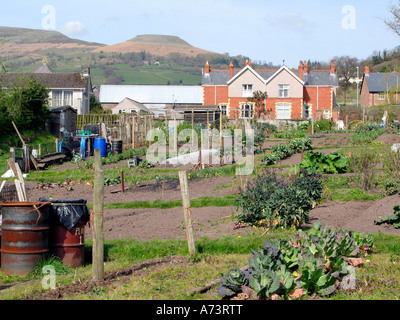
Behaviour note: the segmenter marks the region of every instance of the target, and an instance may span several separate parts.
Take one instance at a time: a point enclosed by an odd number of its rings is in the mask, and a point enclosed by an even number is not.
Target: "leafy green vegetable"
[[[327,296],[332,294],[339,288],[346,289],[353,289],[355,284],[355,267],[349,264],[348,257],[361,255],[360,247],[367,251],[373,246],[372,237],[355,232],[332,228],[322,227],[320,222],[316,222],[309,230],[299,230],[290,240],[268,239],[256,250],[251,250],[252,255],[249,259],[249,268],[245,273],[236,268],[228,272],[222,279],[222,283],[218,290],[221,295],[230,297],[243,291],[249,292],[254,291],[257,297],[263,299],[287,299],[298,298],[305,294],[317,294],[321,296]]]
[[[390,215],[378,218],[373,222],[378,225],[385,223],[394,225],[392,226],[397,229],[400,228],[400,205],[397,205],[393,207],[394,211],[394,215]]]
[[[263,170],[253,182],[249,182],[244,189],[239,188],[240,194],[236,200],[237,208],[243,210],[238,216],[238,222],[246,223],[253,225],[272,227],[297,227],[306,222],[309,212],[322,197],[322,176],[318,173],[309,173],[305,170],[300,172],[294,180],[286,181],[277,177],[275,173],[271,173]]]
[[[327,155],[321,152],[308,151],[310,152],[305,153],[302,161],[300,165],[300,169],[306,169],[313,172],[318,171],[322,173],[328,173],[332,174],[343,173],[348,171],[349,163],[349,158],[345,157],[339,152],[333,152]]]

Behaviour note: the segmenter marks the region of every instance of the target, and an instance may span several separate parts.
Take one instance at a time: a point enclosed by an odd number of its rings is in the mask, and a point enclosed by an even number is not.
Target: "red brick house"
[[[329,70],[309,70],[306,62],[300,62],[298,70],[292,70],[284,65],[278,69],[254,69],[250,60],[246,63],[245,67],[239,70],[235,70],[232,61],[227,70],[212,70],[207,60],[202,80],[203,94],[203,105],[218,105],[222,112],[232,119],[237,118],[253,118],[255,105],[247,100],[257,91],[266,92],[268,96],[264,101],[265,109],[262,116],[267,119],[291,119],[330,118],[337,119],[337,113],[333,110],[336,103],[336,90],[338,86],[338,80],[333,60]]]
[[[366,107],[383,105],[392,104],[399,104],[400,102],[399,86],[400,82],[400,74],[395,72],[393,73],[370,73],[369,67],[365,65],[365,68],[360,90],[360,103],[361,107]]]

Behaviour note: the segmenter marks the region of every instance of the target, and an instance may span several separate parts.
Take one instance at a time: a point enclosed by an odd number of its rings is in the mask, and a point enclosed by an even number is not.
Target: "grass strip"
[[[108,203],[104,204],[104,209],[127,209],[150,208],[167,209],[177,207],[182,207],[182,201],[180,200],[165,201],[158,199],[154,201],[141,201],[127,202],[119,203],[121,202],[112,203]],[[228,195],[221,197],[202,197],[191,199],[191,207],[195,208],[212,206],[223,207],[230,206],[234,206],[237,204],[235,202],[236,196],[232,195]],[[92,208],[92,203],[89,203],[87,207]]]

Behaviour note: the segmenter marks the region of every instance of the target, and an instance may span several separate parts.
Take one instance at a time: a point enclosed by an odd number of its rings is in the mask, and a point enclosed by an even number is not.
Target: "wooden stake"
[[[192,109],[192,146],[194,149],[194,131],[195,133],[194,128],[194,109]]]
[[[188,185],[187,174],[186,170],[180,170],[179,173],[180,186],[181,190],[183,208],[185,221],[186,233],[188,244],[189,254],[191,255],[195,254],[196,249],[195,248],[193,229],[191,217],[191,212],[189,192]]]
[[[0,188],[0,195],[6,183],[6,180],[4,180],[1,185]]]
[[[121,192],[124,193],[124,173],[122,169],[120,174],[121,186]]]
[[[104,173],[102,168],[101,159],[101,149],[95,149],[95,163],[94,186],[94,190],[93,213],[92,211],[93,219],[93,235],[92,268],[92,272],[93,280],[98,280],[96,281],[104,280],[104,242],[103,223],[104,201]]]
[[[23,145],[25,145],[25,143],[16,126],[14,122],[12,120],[12,123],[14,127],[14,128],[16,131]]]
[[[173,141],[174,145],[174,154],[176,157],[177,153],[177,140],[178,132],[177,134],[178,127],[176,118],[176,114],[174,112],[174,143]]]
[[[19,180],[15,179],[14,181],[17,193],[18,199],[21,202],[25,201],[23,194],[22,188]]]
[[[220,127],[219,125],[220,133],[220,150],[222,147],[222,114],[220,111],[220,120],[219,118],[220,122]]]
[[[132,149],[136,148],[135,147],[135,116],[133,116],[132,119]]]
[[[20,168],[18,163],[15,163],[15,167],[16,169],[17,175],[20,185],[23,197],[23,200],[19,200],[22,201],[29,201],[29,199],[28,195],[26,191],[26,188],[22,172]]]

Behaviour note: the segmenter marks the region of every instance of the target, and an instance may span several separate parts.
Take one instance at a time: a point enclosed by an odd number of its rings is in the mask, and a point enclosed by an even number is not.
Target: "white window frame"
[[[118,114],[122,114],[126,113],[126,110],[124,109],[118,109]]]
[[[324,110],[323,117],[324,119],[328,119],[329,121],[330,115],[330,110]]]
[[[51,102],[52,106],[67,106],[65,105],[73,106],[73,91],[71,90],[52,90],[52,97]]]
[[[252,119],[254,116],[254,104],[252,103],[244,103],[240,104],[240,118],[243,119]]]
[[[242,97],[252,97],[253,95],[253,85],[251,84],[242,84]]]
[[[380,101],[384,101],[386,98],[386,94],[383,92],[379,92],[378,95],[378,100]]]
[[[278,97],[281,98],[289,98],[289,95],[290,85],[286,84],[279,84],[279,88]]]
[[[311,117],[311,106],[309,105],[304,105],[303,110],[303,118],[306,119],[310,119]],[[308,118],[306,115],[308,112]]]
[[[220,110],[222,115],[227,116],[228,114],[228,105],[226,104],[223,104],[219,105]]]
[[[62,94],[63,96],[62,90],[53,90],[52,93],[52,106],[62,106]]]
[[[291,109],[292,105],[289,103],[278,103],[280,104],[276,104],[276,119],[279,120],[290,120],[291,118]],[[287,108],[287,107],[289,108],[289,112],[288,117],[281,118],[279,117],[278,119],[278,109],[283,108],[283,107]]]

